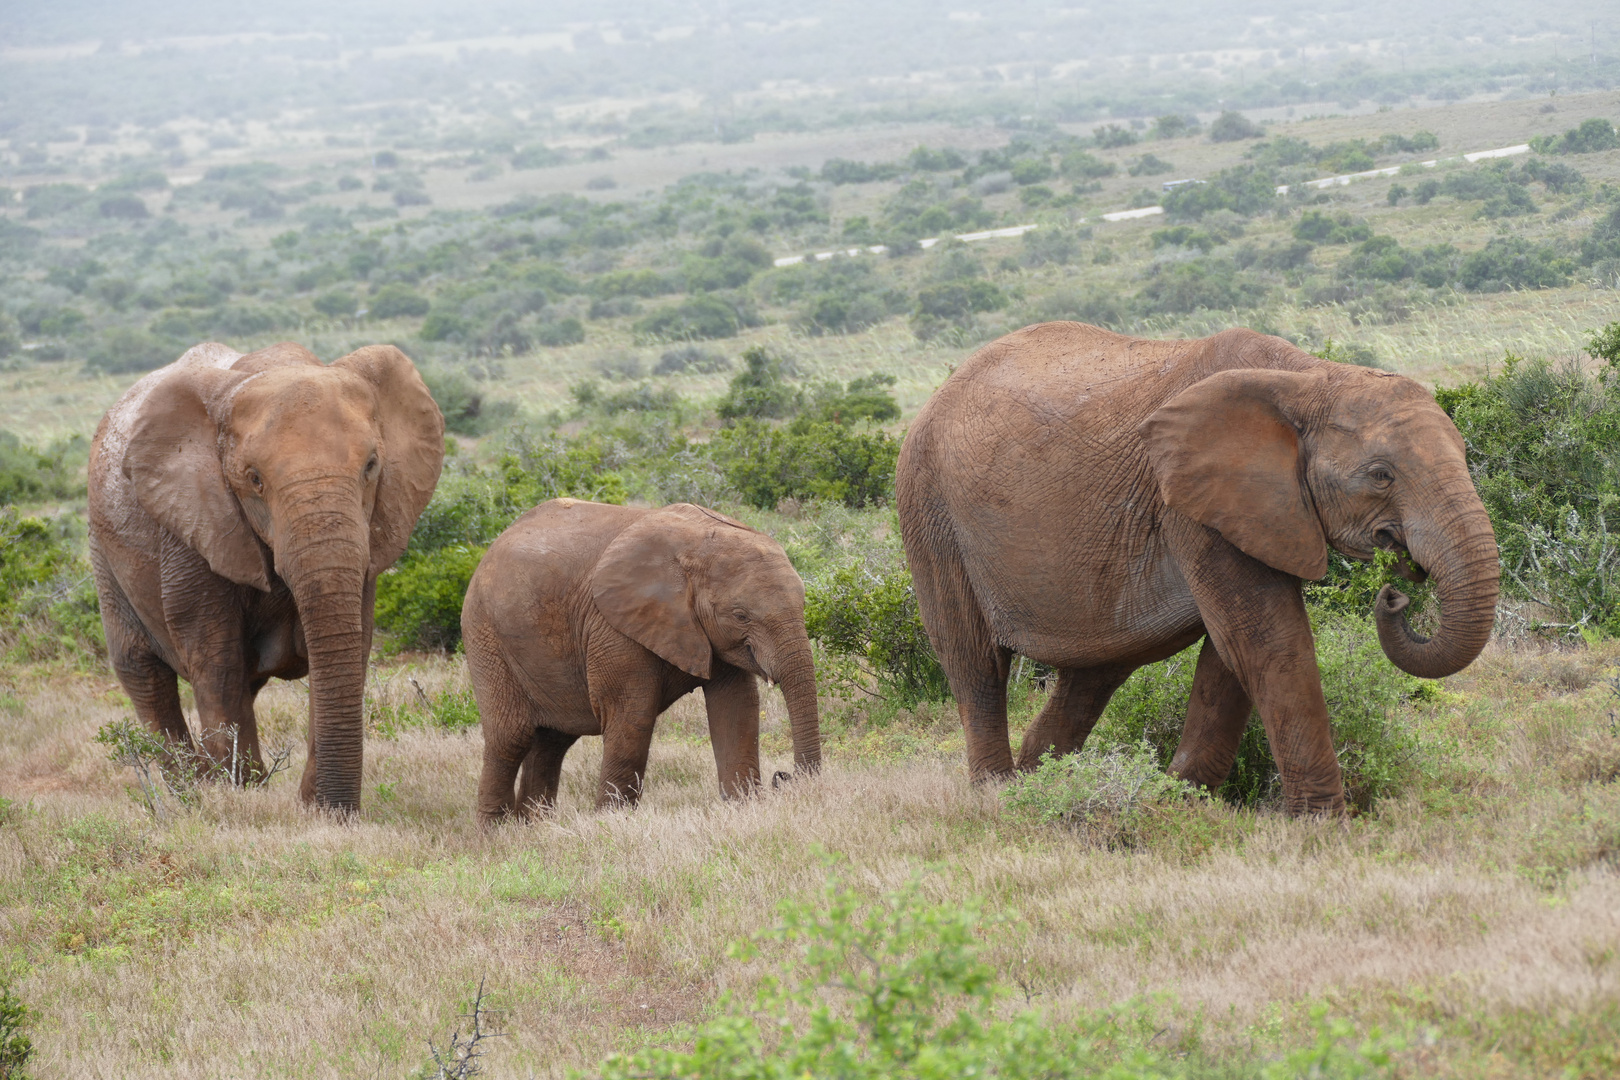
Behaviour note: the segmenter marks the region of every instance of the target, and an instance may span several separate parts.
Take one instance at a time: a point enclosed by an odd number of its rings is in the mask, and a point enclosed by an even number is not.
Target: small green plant
[[[1022,774],[1002,790],[1002,799],[1013,813],[1044,823],[1064,824],[1098,846],[1114,849],[1132,849],[1145,843],[1153,816],[1200,795],[1190,784],[1163,773],[1155,748],[1145,740],[1132,746],[1116,746],[1106,749],[1090,746],[1070,755],[1045,754],[1034,771]]]
[[[693,1031],[690,1050],[655,1049],[610,1057],[600,1069],[603,1080],[742,1078],[838,1077],[842,1080],[943,1080],[948,1077],[985,1076],[1024,1080],[1105,1076],[1134,1080],[1176,1076],[1181,1071],[1163,1054],[1136,1043],[1112,1015],[1088,1015],[1056,1026],[1034,1009],[998,1020],[994,1005],[1009,992],[979,955],[978,935],[984,922],[978,901],[928,903],[917,879],[879,902],[866,902],[833,874],[816,902],[784,901],[775,930],[731,947],[733,958],[749,962],[793,948],[776,975],[768,976],[751,1005],[732,993],[722,997],[719,1016]]]
[[[95,742],[108,748],[108,756],[114,763],[131,769],[137,777],[137,789],[131,794],[138,804],[160,822],[167,823],[172,816],[164,795],[165,790],[182,806],[195,806],[198,796],[197,764],[185,751],[127,718],[103,725],[94,737]]]
[[[27,1080],[26,1066],[34,1054],[34,1048],[26,1031],[29,1021],[30,1011],[24,1003],[14,995],[10,984],[0,984],[0,1080]]]

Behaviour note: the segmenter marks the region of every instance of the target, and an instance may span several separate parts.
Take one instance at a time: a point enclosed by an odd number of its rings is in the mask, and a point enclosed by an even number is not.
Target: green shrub
[[[1171,164],[1151,153],[1146,153],[1128,167],[1127,171],[1132,177],[1161,175],[1173,171],[1175,167]]]
[[[1074,180],[1090,180],[1110,177],[1116,174],[1118,170],[1117,166],[1086,151],[1077,149],[1066,153],[1060,161],[1059,170],[1064,177]]]
[[[1386,557],[1373,564],[1351,564],[1334,555],[1334,572],[1327,581],[1308,589],[1321,680],[1349,806],[1359,812],[1403,790],[1424,767],[1424,752],[1403,716],[1408,702],[1428,698],[1430,684],[1399,671],[1383,654],[1368,612],[1379,588],[1392,577],[1392,560]],[[1160,769],[1168,766],[1181,739],[1199,647],[1195,646],[1173,657],[1138,669],[1115,694],[1086,744],[1100,752],[1146,743],[1154,748]],[[1256,714],[1246,727],[1232,771],[1219,793],[1222,799],[1242,806],[1271,801],[1280,791],[1277,769],[1261,722]],[[1423,593],[1402,582],[1421,610]]]
[[[123,374],[149,371],[173,362],[186,350],[186,344],[158,337],[148,332],[132,328],[118,327],[109,330],[89,348],[85,363],[85,371],[109,374]]]
[[[583,343],[586,336],[584,324],[577,317],[569,316],[559,320],[542,323],[536,331],[536,341],[541,345],[547,347],[559,347]]]
[[[472,687],[449,687],[429,698],[412,679],[416,700],[398,704],[368,701],[367,727],[383,738],[396,738],[407,730],[427,728],[459,733],[468,731],[482,722]]]
[[[854,508],[883,503],[892,498],[894,473],[900,442],[881,430],[855,430],[844,424],[801,417],[788,427],[777,427],[746,418],[718,432],[710,445],[714,460],[721,465],[727,480],[750,506],[770,510],[787,498],[835,501]]]
[[[1462,286],[1470,291],[1493,292],[1511,289],[1551,288],[1565,284],[1573,274],[1575,264],[1549,244],[1536,244],[1522,237],[1493,237],[1481,251],[1472,253],[1463,259],[1459,276]]]
[[[480,435],[513,419],[516,414],[516,404],[511,402],[487,402],[482,391],[474,381],[462,372],[425,367],[419,372],[444,417],[446,431],[471,437]]]
[[[1367,223],[1354,219],[1347,212],[1334,216],[1315,210],[1306,210],[1292,231],[1295,238],[1319,244],[1342,244],[1366,241],[1372,238],[1372,229]]]
[[[1540,136],[1531,139],[1531,148],[1538,153],[1567,154],[1580,154],[1604,151],[1620,148],[1620,134],[1609,120],[1602,118],[1590,118],[1576,128],[1567,130],[1562,136]]]
[[[341,290],[333,290],[314,298],[312,305],[318,313],[334,318],[352,316],[358,307],[354,294]]]
[[[752,315],[738,306],[711,295],[698,295],[676,304],[655,310],[633,324],[635,333],[645,339],[670,340],[712,339],[736,336],[741,328],[755,324]]]
[[[84,495],[83,470],[88,454],[88,442],[81,436],[59,440],[43,452],[27,445],[10,432],[0,430],[0,505],[36,502],[48,499],[73,499]]]
[[[733,961],[774,964],[751,1001],[723,992],[715,1016],[680,1034],[683,1049],[654,1048],[610,1057],[599,1067],[601,1080],[786,1080],[805,1076],[845,1080],[942,1080],[964,1076],[1013,1080],[1167,1080],[1207,1074],[1174,1046],[1155,1047],[1165,1030],[1145,1005],[1134,1003],[1054,1021],[1037,1008],[1007,1010],[1000,1004],[1016,994],[980,956],[981,942],[1008,936],[984,919],[978,898],[927,901],[919,877],[877,901],[863,900],[834,872],[816,901],[784,900],[774,928],[727,950]],[[1208,1061],[1208,1075],[1256,1076],[1266,1080],[1360,1080],[1387,1072],[1403,1042],[1374,1029],[1358,1042],[1353,1024],[1330,1018],[1324,1006],[1311,1011],[1315,1029],[1310,1043],[1269,1060]]]
[[[730,422],[742,419],[783,418],[797,409],[801,399],[799,392],[787,383],[781,359],[759,345],[749,347],[742,355],[743,369],[729,383],[728,390],[717,406],[717,413],[722,420]]]
[[[11,661],[95,658],[106,653],[93,577],[87,561],[70,540],[71,532],[81,531],[83,526],[67,518],[52,520],[19,515],[12,507],[0,507],[0,643]]]
[[[1013,813],[1045,824],[1064,824],[1093,844],[1113,850],[1129,850],[1142,846],[1149,837],[1152,818],[1198,795],[1192,785],[1165,774],[1153,746],[1144,741],[1131,746],[1114,746],[1105,750],[1091,745],[1072,755],[1044,755],[1034,771],[1021,774],[1002,790],[1001,799]]]
[[[1197,220],[1212,212],[1225,209],[1247,217],[1272,210],[1279,204],[1275,191],[1278,181],[1271,170],[1245,165],[1222,170],[1206,183],[1188,185],[1165,194],[1162,201],[1166,213],[1174,220]]]
[[[0,984],[0,1080],[27,1080],[26,1068],[34,1053],[34,1048],[26,1031],[29,1024],[30,1011],[23,1002],[14,995],[9,984]]]
[[[1181,314],[1203,309],[1231,309],[1256,305],[1263,300],[1268,291],[1264,284],[1247,276],[1230,260],[1223,258],[1200,258],[1184,262],[1163,264],[1154,267],[1151,277],[1136,297],[1136,305],[1142,312]]]
[[[1620,382],[1610,353],[1620,351],[1620,324],[1613,324],[1592,335],[1588,349],[1607,364],[1596,376],[1587,374],[1574,364],[1557,365],[1508,356],[1502,370],[1481,382],[1438,390],[1437,399],[1463,433],[1476,486],[1491,517],[1501,552],[1505,587],[1510,594],[1539,601],[1552,611],[1555,625],[1613,636],[1620,635],[1620,545],[1612,538],[1620,534]]]
[[[375,622],[378,629],[390,635],[397,648],[453,650],[461,639],[460,614],[467,587],[485,549],[457,544],[429,552],[408,553],[401,561],[378,577],[376,589]]]
[[[887,566],[883,562],[845,565],[806,581],[806,625],[809,633],[833,658],[827,672],[845,687],[857,693],[870,692],[868,684],[875,684],[879,696],[897,707],[910,708],[926,701],[949,701],[949,685],[921,622],[910,573],[897,553]]]
[[[1228,110],[1223,112],[1210,124],[1209,135],[1212,142],[1227,142],[1264,137],[1264,129],[1238,112]]]
[[[368,305],[368,314],[374,318],[420,317],[429,313],[431,306],[429,299],[403,283],[395,282],[383,286],[371,298]]]

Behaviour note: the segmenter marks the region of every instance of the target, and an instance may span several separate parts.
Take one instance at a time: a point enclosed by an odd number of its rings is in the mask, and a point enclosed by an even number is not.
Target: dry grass
[[[504,1032],[488,1059],[491,1076],[558,1076],[610,1052],[677,1035],[727,986],[746,987],[760,972],[725,959],[728,942],[770,924],[778,900],[813,895],[826,875],[816,850],[842,854],[857,888],[881,894],[926,867],[926,890],[937,897],[979,897],[1022,918],[987,941],[993,962],[1056,1015],[1164,993],[1156,1012],[1179,1039],[1217,1057],[1297,1039],[1308,1005],[1322,999],[1363,1022],[1432,1025],[1437,1035],[1403,1059],[1412,1075],[1539,1075],[1568,1066],[1595,1077],[1571,1036],[1620,1013],[1620,790],[1612,780],[1610,668],[1616,653],[1495,651],[1453,683],[1447,702],[1414,716],[1436,748],[1425,787],[1346,827],[1210,809],[1177,814],[1146,850],[1114,854],[1006,817],[993,790],[968,785],[948,716],[901,716],[887,726],[829,701],[829,765],[823,777],[734,805],[719,801],[698,700],[683,700],[662,724],[643,805],[634,812],[590,812],[598,750],[589,739],[569,758],[558,816],[481,836],[471,818],[480,737],[425,729],[368,741],[363,819],[348,825],[304,811],[287,777],[262,792],[206,788],[200,808],[161,828],[134,806],[122,777],[88,737],[126,709],[108,679],[37,673],[20,677],[0,703],[0,788],[11,801],[0,830],[0,949],[21,996],[37,1010],[38,1076],[394,1076],[420,1064],[486,979]],[[373,681],[380,697],[409,701],[414,677],[430,697],[462,677],[455,664],[429,660]],[[262,707],[270,739],[298,736],[303,703],[297,686],[276,686]],[[779,697],[767,707],[767,767],[789,762]],[[1562,1016],[1556,1032],[1532,1024]]]

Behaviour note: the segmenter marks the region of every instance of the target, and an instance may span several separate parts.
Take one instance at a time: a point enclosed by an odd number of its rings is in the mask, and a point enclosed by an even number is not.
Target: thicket
[[[589,379],[572,388],[577,407],[534,429],[515,428],[506,432],[504,451],[491,467],[451,456],[434,497],[419,520],[403,559],[378,579],[376,624],[393,648],[454,649],[460,640],[460,609],[468,583],[488,545],[525,510],[548,499],[564,496],[620,504],[635,496],[652,503],[744,504],[768,511],[789,499],[860,509],[890,501],[899,441],[879,426],[900,416],[889,375],[876,374],[840,383],[800,384],[782,359],[757,346],[744,352],[741,367],[716,407],[724,425],[706,441],[694,441],[687,432],[695,409],[667,387],[659,391],[646,381],[614,392]],[[556,430],[566,424],[581,429],[567,437]]]
[[[1538,602],[1548,611],[1548,626],[1586,636],[1620,636],[1620,366],[1620,322],[1592,333],[1586,347],[1599,366],[1591,372],[1572,360],[1563,362],[1507,356],[1500,370],[1481,381],[1438,390],[1436,398],[1464,435],[1476,486],[1492,518],[1502,558],[1507,594]]]

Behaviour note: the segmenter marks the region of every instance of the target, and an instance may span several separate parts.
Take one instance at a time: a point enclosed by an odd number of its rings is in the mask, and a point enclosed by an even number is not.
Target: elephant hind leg
[[[537,812],[547,811],[555,807],[560,781],[560,775],[565,755],[579,737],[540,726],[536,729],[531,747],[523,762],[519,783],[516,812],[520,818],[527,819]]]
[[[1133,665],[1110,665],[1101,667],[1060,669],[1056,688],[1036,719],[1026,731],[1017,760],[1019,770],[1035,769],[1044,754],[1064,755],[1080,750],[1113,694],[1135,670]]]
[[[1251,700],[1237,677],[1220,657],[1212,642],[1206,637],[1199,655],[1183,734],[1169,768],[1170,772],[1193,784],[1217,791],[1230,774],[1244,730],[1252,710]]]
[[[538,721],[533,704],[498,653],[492,634],[483,635],[484,641],[469,633],[467,637],[468,667],[479,711],[484,741],[483,762],[476,798],[476,815],[481,826],[487,827],[513,814],[517,809],[514,790],[519,771],[534,745]]]
[[[1012,774],[1014,767],[1008,733],[1006,692],[1012,653],[997,643],[970,584],[954,539],[937,528],[926,528],[915,542],[907,535],[908,558],[921,617],[947,678],[963,724],[970,772],[975,780]]]

